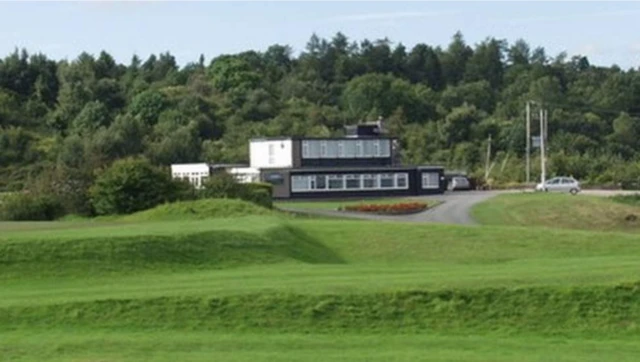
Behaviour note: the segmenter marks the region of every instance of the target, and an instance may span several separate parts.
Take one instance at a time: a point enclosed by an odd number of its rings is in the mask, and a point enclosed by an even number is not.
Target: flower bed
[[[421,202],[402,202],[404,203],[382,204],[363,204],[349,205],[339,208],[340,211],[360,212],[380,214],[401,215],[420,212],[426,210],[428,206],[427,203]]]

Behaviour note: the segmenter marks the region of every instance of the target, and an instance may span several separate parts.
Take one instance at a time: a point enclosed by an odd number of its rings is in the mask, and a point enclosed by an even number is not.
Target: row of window
[[[355,174],[333,175],[297,175],[291,176],[291,192],[297,192],[332,191],[399,190],[405,190],[409,188],[408,177],[409,179],[409,173],[389,173],[385,174]],[[438,172],[426,172],[422,174],[422,189],[438,189],[440,186],[440,177]]]
[[[182,178],[192,176],[207,176],[210,174],[207,172],[174,172],[173,175],[174,178]]]
[[[347,190],[351,191],[376,189],[381,190],[387,189],[391,190],[396,189],[408,189],[408,173],[390,173],[388,174],[355,174],[333,175],[298,175],[292,176],[292,181],[291,188],[292,192],[301,192],[324,191],[328,190],[335,191]]]
[[[195,176],[191,176],[188,174],[181,174],[181,176],[176,176],[174,173],[174,179],[181,179],[187,181],[191,182],[190,183],[198,188],[200,188],[203,184],[208,178],[208,176],[203,176],[199,175]]]
[[[391,143],[389,139],[355,140],[302,140],[302,158],[366,158],[387,157],[391,157]]]

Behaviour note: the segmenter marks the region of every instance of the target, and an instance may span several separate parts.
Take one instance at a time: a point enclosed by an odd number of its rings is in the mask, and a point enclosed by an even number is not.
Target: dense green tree
[[[84,185],[91,182],[94,170],[101,169],[122,158],[145,155],[157,167],[176,162],[248,162],[248,139],[260,136],[341,136],[345,124],[385,117],[388,131],[397,138],[402,161],[412,163],[437,163],[484,175],[484,151],[489,135],[492,139],[492,179],[503,181],[523,181],[525,144],[525,103],[532,102],[532,133],[539,132],[539,107],[549,109],[548,149],[550,173],[571,173],[594,182],[616,182],[636,176],[624,174],[624,165],[640,160],[640,120],[640,71],[593,65],[586,56],[561,52],[551,57],[544,48],[519,39],[511,44],[489,36],[472,47],[458,31],[444,49],[420,42],[409,48],[385,38],[353,40],[341,32],[325,40],[314,33],[299,56],[286,44],[274,44],[263,51],[248,50],[235,54],[223,54],[206,61],[203,55],[180,67],[171,53],[152,54],[144,60],[134,54],[126,64],[120,64],[106,50],[93,55],[85,52],[70,60],[55,61],[42,54],[31,54],[25,49],[17,49],[0,60],[0,190],[41,187],[34,180],[66,177]]]

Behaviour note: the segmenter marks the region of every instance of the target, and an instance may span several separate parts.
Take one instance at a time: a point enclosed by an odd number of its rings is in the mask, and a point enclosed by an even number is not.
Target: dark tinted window
[[[283,183],[284,182],[284,178],[282,174],[278,173],[269,173],[264,176],[264,181],[275,185],[279,185]]]

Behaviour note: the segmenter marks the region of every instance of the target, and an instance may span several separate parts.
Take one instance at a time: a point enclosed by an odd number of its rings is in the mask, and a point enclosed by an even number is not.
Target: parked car
[[[449,190],[453,191],[454,190],[470,190],[471,188],[470,181],[465,177],[457,176],[452,178],[449,184]]]
[[[555,177],[547,180],[543,183],[538,183],[536,186],[536,191],[555,192],[566,192],[570,193],[574,195],[581,191],[580,183],[572,177],[560,176],[562,177]]]

